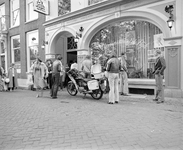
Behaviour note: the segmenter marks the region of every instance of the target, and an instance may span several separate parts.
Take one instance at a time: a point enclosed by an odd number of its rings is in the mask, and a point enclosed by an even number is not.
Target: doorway
[[[74,63],[72,62],[77,61],[77,51],[73,51],[71,52],[67,52],[67,63],[69,66],[70,68],[71,63]]]

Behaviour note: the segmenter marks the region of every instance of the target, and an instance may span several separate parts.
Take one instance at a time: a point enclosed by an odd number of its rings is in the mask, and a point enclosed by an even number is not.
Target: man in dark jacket
[[[164,71],[166,67],[166,63],[164,57],[161,56],[161,50],[157,49],[159,50],[156,50],[156,55],[157,57],[155,65],[154,73],[155,73],[156,89],[156,93],[154,101],[157,101],[158,105],[159,104],[164,102],[164,92],[163,81]]]
[[[53,62],[52,77],[52,81],[51,96],[54,100],[55,99],[57,98],[57,94],[59,85],[60,78],[61,66],[61,61],[62,57],[59,55],[58,55],[56,60]]]
[[[119,74],[121,67],[120,62],[117,57],[115,52],[113,52],[110,59],[109,59],[107,63],[107,67],[106,69],[108,72],[109,88],[110,86],[109,97],[109,102],[107,103],[111,104],[114,104],[114,102],[117,103],[119,102],[119,91],[118,84],[119,78]]]

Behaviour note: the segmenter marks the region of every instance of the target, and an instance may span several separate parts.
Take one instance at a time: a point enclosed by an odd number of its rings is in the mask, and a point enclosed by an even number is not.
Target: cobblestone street
[[[66,91],[66,90],[58,92],[58,99],[51,99],[49,96],[49,91],[44,91],[44,98],[36,98],[36,92],[27,90],[19,89],[13,92],[0,92],[0,150],[77,150],[155,150],[183,150],[183,105],[180,99],[176,99],[166,98],[164,104],[157,104],[152,101],[153,96],[140,95],[120,96],[120,103],[112,105],[107,104],[108,100],[106,95],[100,100],[93,100],[89,94],[84,100],[81,93],[74,97],[70,96]]]

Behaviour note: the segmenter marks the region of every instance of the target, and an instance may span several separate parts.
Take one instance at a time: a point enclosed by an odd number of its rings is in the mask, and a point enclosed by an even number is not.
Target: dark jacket
[[[62,72],[61,71],[61,61],[57,60],[56,59],[53,63],[53,68],[52,73],[54,74]]]
[[[110,59],[109,59],[107,63],[107,67],[106,70],[111,73],[119,73],[119,72],[121,68],[120,61],[119,62],[118,58],[114,57]]]
[[[155,69],[155,74],[159,74],[157,73],[158,69],[160,73],[162,75],[164,75],[164,71],[166,67],[166,63],[164,58],[162,57],[158,57],[155,64],[155,68],[154,71]]]

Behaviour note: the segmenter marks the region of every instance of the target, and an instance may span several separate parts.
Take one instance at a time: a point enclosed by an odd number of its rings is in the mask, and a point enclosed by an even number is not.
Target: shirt
[[[91,60],[87,59],[85,59],[82,64],[82,71],[90,73],[91,71],[91,67],[92,63],[91,65]]]

